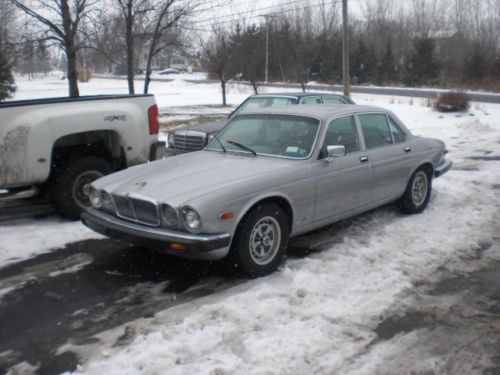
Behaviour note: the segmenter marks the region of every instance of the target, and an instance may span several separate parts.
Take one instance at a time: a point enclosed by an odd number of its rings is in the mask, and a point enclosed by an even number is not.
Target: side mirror
[[[331,162],[334,158],[338,157],[342,157],[345,156],[346,152],[345,150],[345,146],[341,145],[328,145],[327,148],[327,158],[324,160],[327,162]]]

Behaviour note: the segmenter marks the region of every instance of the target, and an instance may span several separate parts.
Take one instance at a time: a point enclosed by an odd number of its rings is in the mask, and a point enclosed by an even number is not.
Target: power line
[[[203,23],[211,21],[223,20],[219,24],[222,24],[235,21],[234,19],[228,20],[223,19],[239,15],[252,14],[276,8],[283,8],[284,6],[291,5],[305,2],[302,0],[292,0],[294,1],[285,2],[277,5],[259,8],[253,10],[235,13],[229,15],[223,16],[214,17],[200,20],[190,21],[195,24]],[[278,14],[282,14],[299,10],[317,7],[319,6],[328,5],[336,3],[339,3],[343,0],[336,0],[332,1],[318,4],[312,4],[302,7],[278,11],[272,13]]]

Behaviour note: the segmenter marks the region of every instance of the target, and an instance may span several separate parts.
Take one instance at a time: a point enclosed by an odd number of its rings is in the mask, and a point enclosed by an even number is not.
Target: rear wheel
[[[400,202],[401,212],[408,214],[412,214],[421,213],[426,207],[430,199],[432,187],[432,178],[429,172],[424,168],[419,168],[411,177],[406,190]]]
[[[289,226],[288,219],[284,211],[278,205],[270,203],[264,203],[252,209],[243,220],[236,235],[231,251],[232,259],[243,273],[250,277],[259,277],[272,273],[278,268],[284,257],[288,243],[289,233]]]
[[[113,170],[109,162],[101,158],[88,156],[69,163],[66,167],[54,176],[49,188],[49,195],[53,204],[62,215],[70,219],[75,220],[79,219],[84,209],[90,206],[89,200],[84,191],[84,186],[103,176],[112,172]]]

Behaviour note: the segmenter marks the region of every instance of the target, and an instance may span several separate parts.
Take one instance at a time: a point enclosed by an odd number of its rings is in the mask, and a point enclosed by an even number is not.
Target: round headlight
[[[183,217],[185,226],[188,231],[195,233],[199,231],[201,229],[202,223],[201,219],[199,215],[195,210],[190,207],[184,207],[182,211],[183,213]]]
[[[178,215],[176,210],[172,207],[166,204],[163,204],[161,208],[161,215],[162,221],[166,226],[173,227],[177,226],[178,222]]]
[[[104,191],[102,191],[101,198],[101,204],[103,209],[109,212],[114,212],[114,208],[110,194]]]
[[[101,208],[102,206],[102,204],[101,191],[93,188],[90,188],[89,196],[89,200],[93,208]]]

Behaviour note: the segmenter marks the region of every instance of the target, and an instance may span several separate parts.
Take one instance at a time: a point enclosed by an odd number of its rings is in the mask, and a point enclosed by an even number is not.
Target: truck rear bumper
[[[158,142],[153,143],[150,148],[150,155],[149,160],[152,161],[161,159],[165,157],[166,153],[166,142],[162,141],[156,141]]]
[[[197,259],[219,259],[225,256],[228,252],[231,241],[231,237],[229,233],[209,234],[193,234],[165,229],[160,228],[148,227],[130,222],[124,220],[97,210],[89,208],[81,216],[82,222],[91,229],[106,236],[121,239],[182,257]]]

